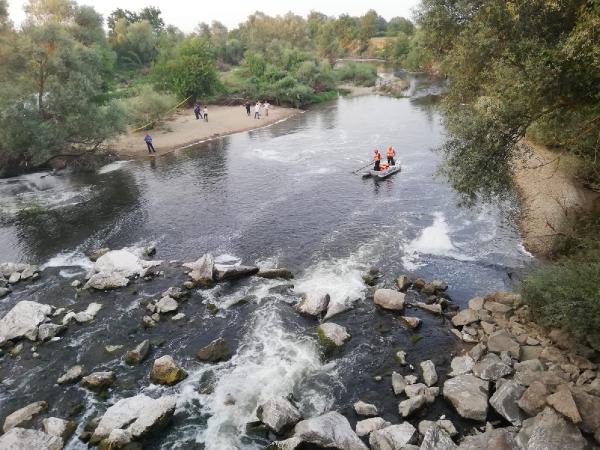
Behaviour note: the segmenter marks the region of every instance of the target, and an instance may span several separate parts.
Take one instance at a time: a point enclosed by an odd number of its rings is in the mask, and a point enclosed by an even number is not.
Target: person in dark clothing
[[[373,170],[376,171],[380,171],[380,165],[382,156],[378,149],[377,149],[375,150],[374,151],[374,166]]]
[[[249,116],[251,115],[251,104],[250,102],[246,102],[244,106],[245,106],[248,117]]]
[[[194,105],[194,110],[193,108],[196,118],[196,120],[199,120],[200,118],[200,113],[201,109],[200,105],[196,102]]]
[[[152,140],[152,138],[147,132],[144,139],[145,143],[146,142],[149,154],[150,153],[156,153],[156,151],[153,145]]]

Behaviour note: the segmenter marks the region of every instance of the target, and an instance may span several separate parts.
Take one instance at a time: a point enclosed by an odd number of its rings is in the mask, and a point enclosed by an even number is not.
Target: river
[[[433,150],[445,136],[432,96],[398,99],[374,96],[338,99],[268,127],[215,140],[159,158],[111,163],[94,174],[68,175],[35,174],[0,181],[0,261],[40,263],[45,270],[37,282],[18,286],[14,293],[0,301],[0,314],[5,314],[18,300],[27,299],[83,310],[90,301],[105,305],[92,324],[70,326],[59,341],[39,345],[39,359],[32,358],[30,342],[19,356],[0,359],[0,418],[32,401],[47,400],[52,416],[67,417],[70,411],[80,424],[118,399],[142,392],[152,395],[174,393],[179,399],[174,423],[145,442],[148,448],[260,449],[269,441],[267,436],[245,432],[258,403],[272,396],[293,394],[305,417],[335,409],[357,422],[351,404],[358,399],[378,403],[386,419],[398,424],[397,402],[391,390],[390,371],[411,372],[394,362],[395,351],[405,349],[413,366],[426,358],[446,367],[457,342],[443,320],[419,310],[409,312],[425,320],[416,338],[391,314],[374,308],[360,275],[373,266],[383,274],[381,284],[390,287],[401,273],[448,281],[450,298],[461,306],[477,294],[507,288],[532,259],[524,249],[514,220],[519,212],[515,202],[467,209],[457,206],[458,198],[444,179],[435,175],[441,156]],[[181,308],[188,318],[181,322],[162,320],[157,327],[146,331],[139,326],[145,312],[139,301],[156,297],[169,286],[179,286],[185,279],[181,269],[167,270],[164,278],[105,293],[78,293],[69,285],[75,276],[80,279],[91,264],[84,254],[95,247],[139,247],[153,243],[158,247],[157,259],[191,261],[210,251],[222,261],[289,267],[296,275],[292,288],[279,281],[252,279],[196,291]],[[298,293],[309,290],[328,292],[334,301],[354,307],[333,320],[349,328],[352,337],[339,354],[323,356],[316,338],[316,320],[299,316],[292,307]],[[93,395],[79,386],[60,387],[53,383],[68,365],[82,364],[86,370],[115,370],[117,381],[107,397]],[[351,172],[369,161],[374,145],[384,150],[389,145],[395,146],[403,171],[382,182],[363,178]],[[170,353],[191,375],[173,388],[151,385],[148,375],[153,359]],[[230,361],[212,365],[198,362],[193,355],[202,346],[222,335],[236,353]],[[147,337],[155,344],[151,357],[134,369],[122,363],[123,352]],[[410,421],[447,414],[462,428],[463,423],[441,398]],[[70,449],[88,448],[74,436],[66,446]],[[124,345],[123,350],[108,354],[105,345]],[[215,316],[206,308],[209,302],[220,308]]]

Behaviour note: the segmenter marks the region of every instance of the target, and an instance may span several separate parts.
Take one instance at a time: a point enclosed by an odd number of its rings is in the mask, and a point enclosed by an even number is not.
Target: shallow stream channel
[[[0,422],[13,411],[39,399],[48,402],[48,415],[76,420],[79,429],[66,444],[67,450],[88,448],[78,437],[86,422],[120,399],[142,393],[155,398],[169,393],[177,397],[177,408],[171,424],[143,440],[144,448],[225,450],[265,448],[275,436],[246,425],[256,420],[256,407],[269,398],[291,396],[305,418],[334,410],[343,414],[353,427],[358,419],[351,405],[359,399],[377,405],[382,417],[393,424],[401,421],[391,383],[391,372],[418,373],[418,363],[429,358],[437,364],[441,387],[449,362],[460,346],[444,317],[406,306],[404,314],[422,318],[422,326],[413,332],[394,313],[374,306],[373,289],[364,283],[363,274],[373,267],[378,270],[377,286],[393,288],[399,274],[447,281],[450,300],[461,307],[473,296],[508,288],[534,260],[524,249],[515,222],[519,210],[516,202],[465,209],[458,206],[458,197],[443,178],[435,175],[442,155],[434,151],[445,135],[433,96],[396,99],[373,95],[332,101],[271,126],[214,140],[160,158],[114,162],[92,174],[34,174],[0,181],[0,261],[39,264],[42,275],[34,282],[16,284],[12,293],[0,300],[0,318],[22,299],[82,311],[93,302],[103,305],[91,323],[71,323],[60,338],[40,345],[24,340],[20,354],[0,356]],[[167,313],[153,329],[141,326],[146,304],[170,287],[180,287],[188,278],[179,263],[193,261],[210,251],[218,263],[289,268],[296,277],[289,281],[252,277],[219,284],[209,289],[194,288],[178,310],[186,318],[174,322]],[[164,274],[147,281],[136,279],[124,288],[107,291],[77,290],[70,283],[83,278],[92,265],[86,254],[99,247],[139,249],[155,244]],[[351,337],[339,351],[326,352],[316,335],[317,319],[300,315],[294,308],[300,293],[309,291],[328,293],[332,301],[349,308],[331,320],[347,328]],[[85,372],[114,370],[115,384],[99,395],[77,384],[57,385],[56,379],[75,363],[83,366]],[[384,153],[389,144],[395,147],[402,171],[381,182],[352,173],[369,161],[376,146]],[[151,383],[149,375],[154,359],[170,354],[189,376],[169,388]],[[409,420],[413,423],[446,415],[463,431],[475,425],[462,419],[441,396]],[[229,360],[216,363],[199,362],[195,356],[198,349],[222,336],[233,353]],[[149,357],[137,367],[124,364],[124,353],[146,338],[153,344]],[[424,301],[425,295],[409,289],[406,302]],[[401,367],[394,355],[404,349],[408,363]]]

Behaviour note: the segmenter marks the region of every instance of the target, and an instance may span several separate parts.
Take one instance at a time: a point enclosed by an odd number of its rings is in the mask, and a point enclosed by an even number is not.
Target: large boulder
[[[487,415],[489,383],[478,378],[470,374],[465,374],[446,380],[443,387],[443,394],[446,399],[451,402],[454,407],[462,417],[478,421],[485,421]]]
[[[38,336],[38,328],[54,310],[51,306],[31,301],[24,300],[17,303],[0,321],[0,347],[9,340],[22,338],[24,337],[32,341],[36,340]]]
[[[231,352],[227,343],[223,338],[218,338],[199,350],[196,354],[197,358],[201,361],[212,362],[216,362],[228,360],[231,356]]]
[[[398,407],[400,415],[404,418],[408,417],[421,408],[426,404],[426,400],[424,395],[418,395],[405,400],[400,402]]]
[[[76,382],[82,377],[83,371],[83,367],[80,365],[74,365],[67,369],[66,372],[57,379],[57,384],[67,384]]]
[[[587,448],[587,442],[577,427],[565,419],[551,408],[548,407],[535,417],[525,420],[522,428],[518,435],[517,440],[521,447],[530,450],[582,450]]]
[[[405,298],[405,294],[391,289],[377,289],[374,294],[374,303],[380,306],[385,309],[392,310],[402,310],[404,307]]]
[[[511,373],[512,373],[512,368],[501,360],[499,356],[493,353],[487,353],[480,361],[474,365],[472,370],[475,375],[481,379],[495,381]]]
[[[520,345],[506,330],[502,329],[491,334],[488,339],[487,344],[489,352],[500,353],[506,351],[514,358],[519,358],[520,354]]]
[[[175,384],[187,377],[187,373],[182,369],[177,366],[173,358],[169,354],[155,360],[150,375],[151,381],[156,384],[171,385]]]
[[[133,397],[126,398],[119,401],[107,409],[96,427],[90,440],[91,444],[96,444],[104,439],[108,438],[112,431],[123,429],[129,432],[133,439],[139,438],[154,429],[164,425],[172,418],[176,405],[176,398],[173,396],[165,396],[157,399],[153,399],[143,394],[140,394]]]
[[[137,365],[141,363],[145,359],[149,352],[150,348],[150,341],[146,339],[139,344],[131,350],[127,352],[125,358],[125,362],[130,365]]]
[[[374,417],[366,419],[356,422],[356,434],[361,437],[369,435],[371,432],[385,428],[392,424],[379,417]]]
[[[63,440],[59,437],[48,434],[41,431],[19,428],[13,428],[1,436],[0,437],[0,450],[61,450],[63,447]]]
[[[373,404],[369,404],[360,400],[353,404],[353,407],[356,413],[361,416],[376,416],[378,413],[377,407]]]
[[[342,346],[351,337],[349,333],[346,328],[340,325],[330,322],[326,322],[321,324],[317,327],[317,331],[319,338],[320,342],[327,348],[337,348]]]
[[[100,372],[95,372],[88,375],[82,378],[81,383],[86,388],[93,390],[101,390],[111,386],[115,380],[115,375],[113,371],[104,371]]]
[[[276,433],[280,434],[297,423],[302,418],[300,413],[296,407],[288,400],[282,397],[278,397],[267,401],[259,406],[256,414],[259,419],[272,430]]]
[[[461,311],[451,319],[454,326],[464,326],[479,321],[479,317],[475,311],[469,308]]]
[[[427,386],[431,386],[437,383],[438,377],[434,363],[430,360],[420,362],[420,366],[422,371],[423,380]]]
[[[580,390],[574,390],[573,395],[577,408],[582,419],[582,423],[579,425],[582,430],[588,433],[592,434],[600,432],[600,397],[588,394]]]
[[[70,437],[77,428],[77,424],[73,421],[69,421],[55,417],[45,418],[42,422],[43,426],[45,432],[50,435],[59,437],[65,441]]]
[[[434,423],[427,431],[424,436],[424,438],[420,448],[422,450],[453,450],[457,448],[457,445],[453,442],[451,438],[446,431],[441,428],[437,423]]]
[[[117,288],[127,286],[129,279],[137,276],[141,277],[145,276],[149,268],[159,265],[161,261],[149,261],[143,260],[138,256],[131,252],[123,249],[110,251],[104,254],[97,259],[92,269],[88,274],[88,281],[83,288],[93,288],[99,290]]]
[[[294,429],[294,437],[298,438],[303,442],[317,445],[322,447],[343,450],[368,450],[366,446],[360,439],[352,429],[346,418],[337,412],[328,412],[328,413],[299,422]]]
[[[13,412],[6,417],[3,427],[3,431],[6,432],[13,428],[27,424],[32,420],[34,416],[42,412],[47,410],[48,406],[45,401],[39,401],[30,404],[20,409]]]
[[[463,441],[459,444],[458,450],[513,450],[522,448],[517,443],[516,434],[515,432],[506,428],[490,429],[484,433],[465,437]]]
[[[547,397],[546,402],[558,412],[567,418],[572,422],[576,424],[580,423],[582,419],[580,415],[574,399],[569,389],[565,386],[561,386],[561,388],[555,393]]]
[[[297,305],[296,304],[296,309],[302,314],[314,316],[318,316],[322,315],[326,311],[330,301],[330,297],[329,294],[323,294],[315,292],[307,292],[302,295]]]
[[[157,302],[155,306],[158,313],[163,313],[172,312],[177,310],[179,306],[178,302],[170,296],[164,296]]]
[[[369,441],[372,450],[394,450],[401,449],[415,440],[417,435],[417,431],[414,426],[407,422],[397,425],[392,425],[382,429],[374,431],[370,434]]]
[[[465,374],[471,372],[475,364],[475,362],[472,357],[467,354],[463,356],[454,357],[451,362],[451,372],[447,375],[451,377]]]
[[[254,275],[259,272],[259,268],[252,266],[220,266],[216,265],[215,278],[218,281],[230,281]]]
[[[129,283],[129,278],[125,277],[120,274],[115,272],[116,273],[98,273],[92,274],[84,286],[85,289],[91,288],[99,290],[115,289],[127,286]]]
[[[193,283],[202,286],[208,286],[214,282],[215,269],[214,268],[214,257],[210,254],[205,254],[195,262],[185,263],[182,265],[191,270],[189,275]]]
[[[534,381],[529,386],[517,402],[518,406],[530,416],[535,416],[543,411],[546,405],[546,398],[549,393],[545,384],[539,381]]]
[[[490,404],[498,413],[515,426],[520,426],[524,418],[525,418],[517,403],[525,391],[525,387],[512,380],[510,380],[501,384],[490,399]]]
[[[392,385],[394,393],[394,394],[398,395],[402,394],[407,386],[407,383],[404,377],[400,374],[394,371],[393,373],[392,371]]]

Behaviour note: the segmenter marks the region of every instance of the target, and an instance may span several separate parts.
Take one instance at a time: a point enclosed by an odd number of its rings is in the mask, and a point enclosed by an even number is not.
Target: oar
[[[370,162],[366,165],[353,171],[352,173],[355,173],[371,165],[373,163],[372,161]]]

